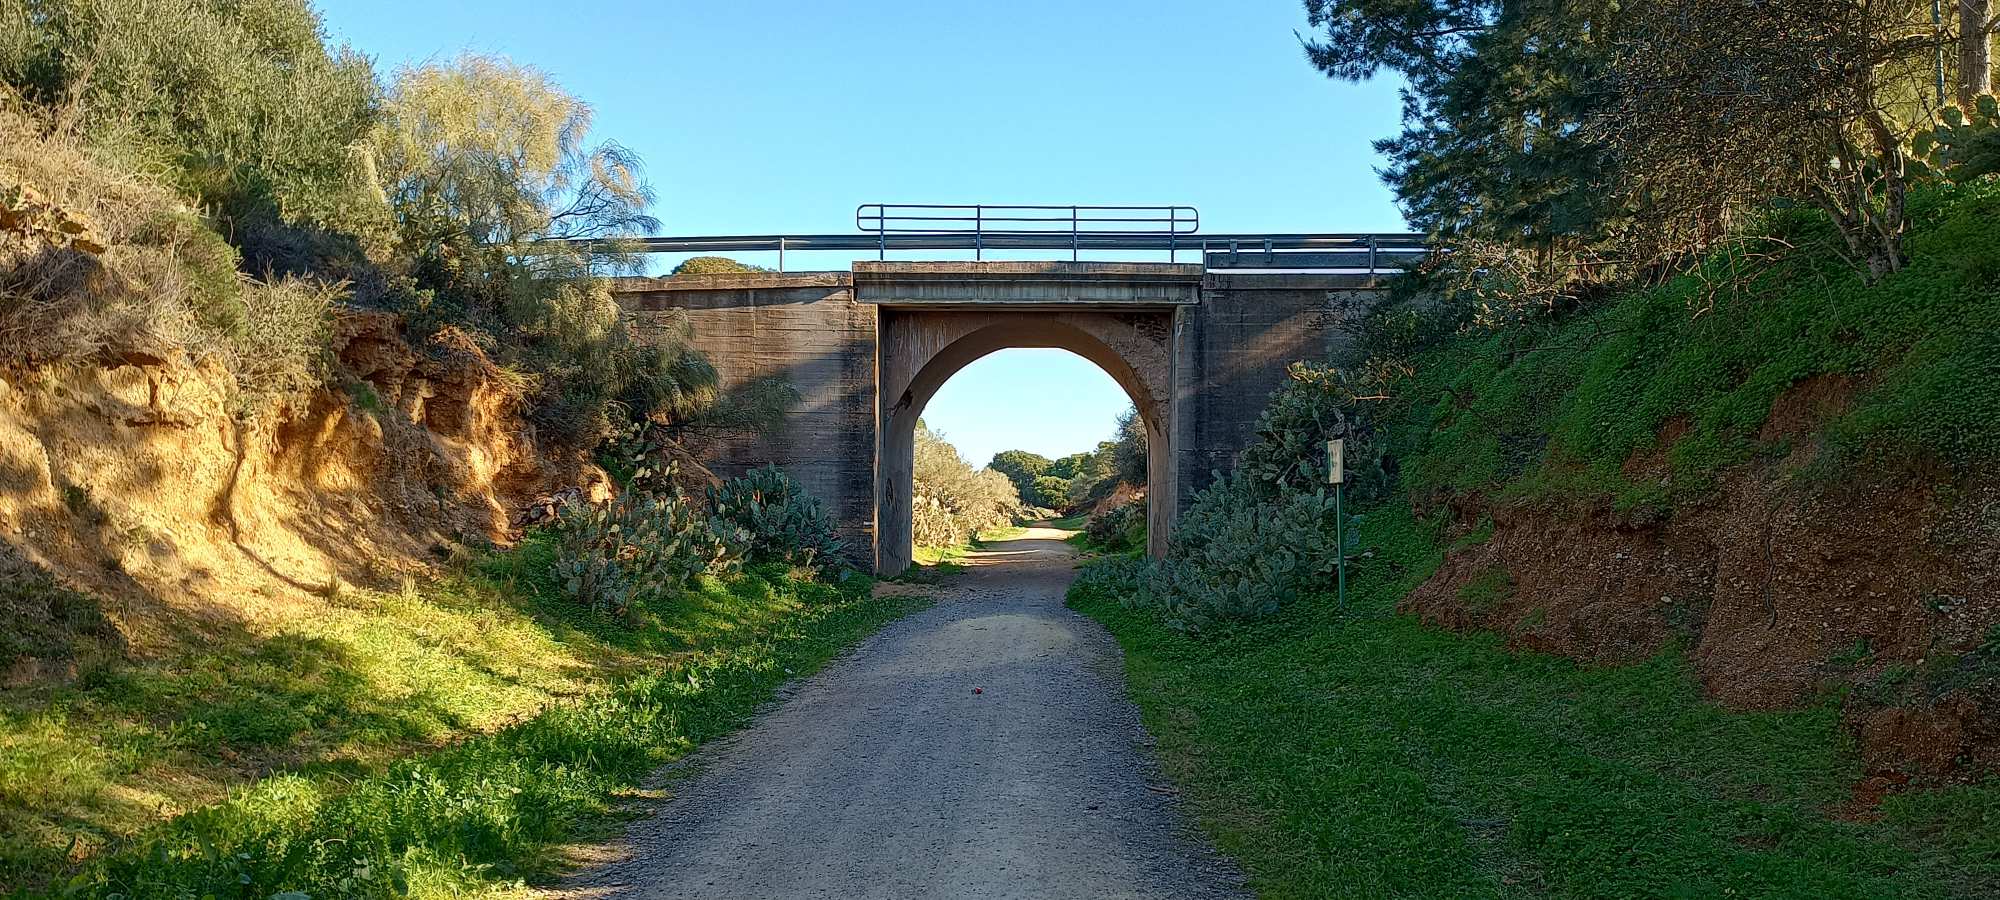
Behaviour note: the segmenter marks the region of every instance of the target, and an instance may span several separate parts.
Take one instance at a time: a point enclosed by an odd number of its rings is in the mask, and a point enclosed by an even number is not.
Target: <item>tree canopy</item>
[[[1405,77],[1403,132],[1376,145],[1389,161],[1382,173],[1412,222],[1455,252],[1437,264],[1510,296],[1559,307],[1609,280],[1674,272],[1711,246],[1742,235],[1745,220],[1784,203],[1812,206],[1828,213],[1855,264],[1875,278],[1900,266],[1907,143],[1934,122],[1930,67],[1948,45],[1956,45],[1958,101],[1969,108],[1989,85],[1990,45],[1996,25],[1987,0],[1963,4],[1943,28],[1932,27],[1928,5],[1911,0],[1505,0],[1304,0],[1314,35],[1303,42],[1308,61],[1333,78],[1357,80],[1391,70]]]
[[[1038,454],[1023,450],[1006,450],[995,454],[987,467],[1006,476],[1016,489],[1024,501],[1037,506],[1052,506],[1036,490],[1036,479],[1048,471],[1052,461]]]
[[[671,271],[671,275],[698,275],[772,272],[769,268],[741,262],[727,257],[715,256],[696,256],[683,261]]]

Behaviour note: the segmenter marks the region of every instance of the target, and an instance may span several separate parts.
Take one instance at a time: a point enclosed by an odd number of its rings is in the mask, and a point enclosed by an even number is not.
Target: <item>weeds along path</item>
[[[892,624],[860,645],[849,657],[796,685],[751,726],[699,753],[693,773],[667,786],[671,796],[554,896],[668,898],[1203,898],[1236,896],[1241,876],[1184,825],[1173,796],[1149,760],[1148,739],[1123,688],[1120,651],[1105,629],[1062,606],[1075,561],[1063,531],[1038,528],[969,555],[968,570],[939,587],[940,603]]]

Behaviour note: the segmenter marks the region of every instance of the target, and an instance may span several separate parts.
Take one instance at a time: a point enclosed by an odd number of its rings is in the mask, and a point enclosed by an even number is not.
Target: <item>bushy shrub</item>
[[[1147,531],[1147,503],[1141,499],[1090,517],[1086,527],[1086,534],[1092,546],[1110,552],[1121,552],[1145,547]]]
[[[25,110],[0,107],[0,219],[8,223],[0,229],[0,352],[9,362],[28,365],[87,360],[118,351],[194,347],[209,333],[196,310],[235,302],[235,252],[206,229],[172,227],[193,214],[175,212],[176,198],[155,183],[108,168],[67,135],[48,134]],[[223,262],[219,284],[198,277],[190,262],[213,258]]]
[[[268,282],[246,281],[242,290],[244,319],[229,343],[230,367],[238,384],[241,409],[250,416],[266,410],[281,400],[297,397],[324,383],[329,370],[329,339],[331,309],[345,295],[344,285],[329,285],[310,278],[284,277]]]
[[[1040,503],[1058,510],[1065,510],[1070,507],[1069,482],[1065,479],[1052,475],[1039,475],[1033,479],[1034,491]]]
[[[776,466],[765,466],[728,480],[708,493],[716,521],[741,531],[748,539],[751,554],[757,559],[783,562],[797,566],[824,568],[837,564],[845,545],[836,538],[833,522],[819,499],[808,493],[798,482]]]
[[[1000,471],[991,468],[973,469],[952,445],[920,423],[916,427],[912,477],[913,482],[912,537],[916,546],[943,547],[963,545],[974,539],[980,532],[1009,525],[1024,506],[1012,481]]]
[[[1231,473],[1197,494],[1194,504],[1177,522],[1167,557],[1157,562],[1135,557],[1115,557],[1089,565],[1078,578],[1075,589],[1116,598],[1126,606],[1156,610],[1170,627],[1189,632],[1200,632],[1273,613],[1307,593],[1326,590],[1338,559],[1334,536],[1335,513],[1332,498],[1323,491],[1288,493],[1276,499],[1264,497],[1254,481]],[[1349,528],[1350,548],[1354,541],[1355,529]]]
[[[631,492],[600,506],[574,502],[561,512],[553,529],[556,551],[553,566],[558,585],[573,601],[614,616],[629,614],[634,604],[666,595],[684,586],[695,574],[725,574],[737,568],[751,544],[750,535],[730,522],[710,518],[680,497]]]
[[[239,241],[283,223],[308,225],[356,235],[385,232],[387,211],[358,161],[359,148],[374,124],[378,91],[368,58],[345,48],[328,50],[319,18],[306,0],[256,0],[222,3],[205,0],[156,0],[142,5],[116,0],[0,0],[0,81],[18,87],[30,100],[51,106],[75,102],[96,145],[128,158],[130,169],[162,169],[176,188],[195,195],[233,224],[230,231]]]
[[[670,275],[699,275],[769,273],[774,271],[767,267],[742,262],[726,257],[710,255],[692,257],[681,262],[671,270]]]
[[[239,412],[253,413],[322,383],[332,307],[344,298],[346,287],[314,278],[276,277],[261,282],[239,275],[239,254],[166,187],[108,164],[51,114],[19,101],[0,87],[0,358],[23,365],[94,361],[119,356],[170,358],[181,353],[220,360],[236,378]]]
[[[1308,591],[1322,589],[1332,578],[1338,552],[1334,545],[1334,503],[1326,491],[1288,493],[1274,500],[1262,497],[1254,482],[1240,474],[1231,474],[1197,494],[1195,501],[1177,523],[1167,559],[1157,568],[1145,594],[1174,628],[1201,632],[1222,623],[1253,618],[1274,612]]]
[[[1387,497],[1392,473],[1386,464],[1383,446],[1357,392],[1353,378],[1338,368],[1298,361],[1288,368],[1288,380],[1272,397],[1255,424],[1256,441],[1242,453],[1236,472],[1259,497],[1267,499],[1327,489],[1326,441],[1333,438],[1345,438],[1345,483],[1348,498],[1365,504]]]
[[[713,366],[690,344],[692,332],[681,326],[657,329],[652,343],[641,343],[632,333],[603,280],[548,281],[520,289],[522,296],[510,306],[506,330],[512,337],[502,346],[502,357],[535,375],[536,390],[529,414],[543,435],[566,447],[592,447],[613,434],[622,423],[613,420],[620,410],[641,416],[656,413],[672,417],[685,416],[713,398],[717,377]]]

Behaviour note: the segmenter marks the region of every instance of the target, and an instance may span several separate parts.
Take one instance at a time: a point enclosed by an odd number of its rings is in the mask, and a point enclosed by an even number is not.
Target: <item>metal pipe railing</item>
[[[776,250],[781,273],[788,251],[874,250],[882,260],[892,251],[935,250],[971,250],[978,261],[990,250],[1069,250],[1074,262],[1086,251],[1167,252],[1170,262],[1177,262],[1180,249],[1199,250],[1203,265],[1210,268],[1278,267],[1375,273],[1420,260],[1428,252],[1423,235],[1404,233],[1199,234],[1200,212],[1193,206],[1017,205],[955,204],[862,204],[855,209],[856,234],[677,236],[625,238],[615,244],[629,253],[708,253]],[[1256,259],[1245,264],[1244,247],[1255,247]],[[563,241],[601,247],[613,241]]]
[[[1077,233],[1006,234],[989,231],[982,236],[985,250],[1108,250],[1157,251],[1208,248],[1215,251],[1233,245],[1278,251],[1351,249],[1366,252],[1372,238],[1382,253],[1424,250],[1424,237],[1416,234],[1323,233],[1262,234],[1238,233],[1200,235],[1156,233]],[[556,243],[610,247],[616,245],[638,253],[682,253],[776,251],[782,241],[787,251],[874,250],[974,250],[971,234],[926,233],[872,234],[826,234],[666,236],[566,240]]]

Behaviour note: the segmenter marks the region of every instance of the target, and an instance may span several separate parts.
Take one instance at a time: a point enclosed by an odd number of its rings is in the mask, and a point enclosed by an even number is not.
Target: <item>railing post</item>
[[[975,261],[983,260],[983,206],[975,205]]]
[[[1077,206],[1071,205],[1072,231],[1071,230],[1072,243],[1072,261],[1075,262],[1079,261],[1079,227]]]
[[[778,243],[778,273],[782,275],[785,271],[785,263],[784,258],[786,246],[786,237],[780,236]]]
[[[1368,259],[1368,283],[1372,288],[1376,283],[1376,274],[1378,267],[1378,239],[1376,235],[1371,234],[1368,239],[1369,254]]]

